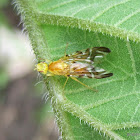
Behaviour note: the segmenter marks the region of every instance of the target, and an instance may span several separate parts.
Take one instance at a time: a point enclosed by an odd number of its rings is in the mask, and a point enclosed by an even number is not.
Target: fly
[[[84,86],[90,89],[96,91],[76,78],[91,78],[100,79],[109,77],[113,75],[113,73],[107,73],[104,69],[94,66],[94,62],[95,58],[103,58],[104,56],[105,55],[111,52],[109,48],[103,47],[92,47],[94,48],[89,48],[84,51],[78,51],[70,55],[66,55],[58,60],[53,62],[50,62],[48,65],[47,61],[44,61],[37,64],[35,69],[39,72],[47,76],[61,75],[66,77],[67,78],[64,85],[65,88],[65,86],[69,78],[69,77],[78,82]]]

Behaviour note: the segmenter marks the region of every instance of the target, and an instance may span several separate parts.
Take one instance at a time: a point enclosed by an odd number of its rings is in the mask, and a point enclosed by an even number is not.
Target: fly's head
[[[35,66],[35,70],[36,70],[41,73],[43,74],[47,74],[48,68],[48,64],[44,62],[41,62],[36,65]]]

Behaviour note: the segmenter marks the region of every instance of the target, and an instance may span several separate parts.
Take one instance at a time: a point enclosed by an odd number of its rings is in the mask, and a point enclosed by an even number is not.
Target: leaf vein
[[[133,27],[131,31],[135,31],[135,30],[139,25],[140,27],[140,24],[138,24],[134,26],[134,29]]]
[[[89,104],[83,107],[85,109],[83,110],[88,110],[93,108],[107,103],[113,101],[123,98],[128,96],[140,94],[140,91],[136,92],[135,93],[133,92],[127,94],[114,97],[108,99],[100,100],[99,101],[92,104]]]
[[[140,12],[140,9],[136,10],[135,12],[133,12],[127,16],[125,17],[114,25],[115,27],[116,25],[116,27],[120,25],[129,19],[134,16],[138,13]]]
[[[91,5],[85,6],[81,8],[71,15],[71,16],[75,17],[74,16],[79,13],[83,10],[87,8],[89,8],[95,5],[94,3],[93,5]]]
[[[136,73],[137,73],[136,69],[135,62],[133,54],[129,41],[129,38],[127,42],[127,47],[130,57],[130,58],[132,62],[132,67],[134,75],[134,83],[135,81],[133,88],[134,91],[137,84]]]
[[[132,102],[136,102],[132,100],[133,101],[131,101],[127,103],[120,109],[118,114],[116,118],[116,122],[117,122],[120,115],[123,109],[127,106]]]
[[[61,6],[63,6],[67,4],[78,0],[70,0],[72,1],[68,1],[60,3],[59,4],[52,7],[46,10],[49,11],[50,11],[57,8]]]
[[[91,18],[91,21],[95,20],[101,16],[106,12],[113,8],[114,7],[118,6],[119,5],[124,4],[130,1],[131,0],[126,0],[122,1],[118,3],[113,4],[107,7],[103,10],[99,12],[94,16]]]
[[[134,118],[134,117],[140,107],[140,103],[136,106],[135,111],[133,115],[130,120],[131,120],[132,123]]]

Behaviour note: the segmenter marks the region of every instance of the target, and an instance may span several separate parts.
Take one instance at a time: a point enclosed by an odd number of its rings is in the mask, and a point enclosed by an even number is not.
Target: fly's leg
[[[66,80],[63,87],[63,94],[62,92],[64,98],[64,90],[67,82],[69,78],[70,77],[66,76],[67,79]]]
[[[67,75],[66,79],[67,78],[64,84],[63,89],[64,91],[65,87],[65,86],[69,78]]]
[[[71,77],[72,79],[76,81],[82,85],[95,92],[96,92],[98,91],[94,89],[83,83],[76,78],[75,77]]]

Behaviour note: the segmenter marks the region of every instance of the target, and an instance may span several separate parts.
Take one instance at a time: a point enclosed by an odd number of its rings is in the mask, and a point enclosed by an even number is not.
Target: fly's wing
[[[76,53],[69,55],[67,55],[64,57],[60,59],[62,60],[69,64],[70,66],[70,72],[68,76],[80,78],[94,78],[99,79],[109,77],[113,75],[113,73],[108,73],[103,69],[96,67],[93,66],[94,60],[94,59],[99,57],[100,58],[101,58],[108,53],[110,53],[111,52],[109,48],[103,47],[92,47],[94,48],[89,48],[84,51],[77,51]]]
[[[90,54],[90,60],[93,60],[97,57],[102,57],[106,55],[106,54],[111,52],[109,48],[103,47],[95,47],[91,49]]]
[[[85,63],[77,62],[76,63],[72,63],[70,67],[70,75],[69,75],[70,77],[85,78],[93,78],[100,79],[112,76],[114,74],[112,73],[107,73],[105,70],[98,67],[94,67],[93,65]]]
[[[86,62],[93,63],[95,58],[98,57],[102,57],[108,53],[109,53],[111,52],[109,48],[103,47],[92,47],[94,48],[89,48],[84,51],[77,51],[77,52],[70,55],[66,55],[65,57],[61,58],[61,60],[72,61],[82,61]]]
[[[113,73],[108,73],[103,69],[96,67],[95,66],[95,70],[90,73],[93,73],[94,74],[94,78],[99,79],[105,78],[113,76]]]

